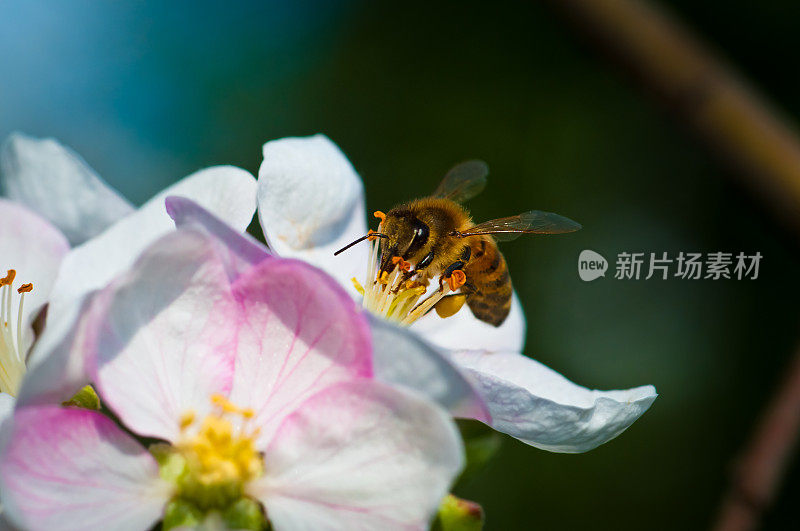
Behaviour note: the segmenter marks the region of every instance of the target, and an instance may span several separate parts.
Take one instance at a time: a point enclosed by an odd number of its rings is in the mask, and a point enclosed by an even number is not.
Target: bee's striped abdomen
[[[471,243],[471,257],[464,269],[467,280],[466,292],[468,293],[467,304],[476,318],[498,327],[504,322],[510,311],[512,296],[512,284],[506,262],[493,240],[481,238]]]

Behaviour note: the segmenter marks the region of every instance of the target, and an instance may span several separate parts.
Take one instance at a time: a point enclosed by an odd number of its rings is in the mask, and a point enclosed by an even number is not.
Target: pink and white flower
[[[147,449],[100,412],[47,405],[18,407],[10,437],[0,460],[0,484],[7,516],[17,525],[29,529],[119,528],[148,529],[167,514],[171,525],[192,525],[212,514],[223,521],[235,508],[259,503],[274,529],[424,529],[463,463],[460,437],[445,411],[415,394],[374,381],[370,331],[366,318],[345,292],[325,274],[300,261],[271,257],[263,248],[187,200],[175,199],[171,209],[181,227],[148,246],[130,269],[88,299],[75,340],[87,357],[86,366],[100,397],[131,433],[163,441]],[[184,519],[175,521],[178,506]]]
[[[377,376],[388,381],[417,388],[438,389],[424,382],[426,373],[416,363],[423,359],[428,367],[451,362],[475,383],[488,409],[488,418],[482,419],[497,429],[536,447],[559,452],[580,452],[589,450],[619,435],[647,410],[657,396],[654,387],[649,385],[621,391],[596,391],[574,384],[559,374],[522,354],[526,325],[519,299],[514,295],[511,313],[501,326],[495,327],[476,319],[467,308],[444,320],[431,311],[423,316],[407,314],[395,315],[398,305],[377,303],[369,289],[374,277],[371,265],[378,242],[357,246],[334,258],[333,252],[367,233],[363,183],[344,154],[324,135],[306,138],[287,138],[266,143],[263,148],[264,159],[258,176],[258,210],[260,222],[268,244],[278,255],[306,260],[331,274],[357,300],[381,319],[409,326],[420,338],[408,338],[393,325],[375,324],[379,336],[387,339],[376,344],[376,355],[408,360],[412,369],[404,371],[400,362],[391,363],[391,371],[377,370]],[[457,416],[476,416],[454,410]]]
[[[7,216],[2,221],[0,247],[4,270],[14,268],[20,280],[34,283],[33,291],[25,296],[25,314],[22,322],[23,346],[18,359],[28,358],[29,373],[36,377],[28,378],[20,391],[22,402],[61,402],[87,381],[81,359],[64,355],[51,358],[44,353],[69,350],[74,340],[75,323],[86,309],[85,300],[89,293],[104,286],[114,277],[129,267],[140,253],[151,243],[175,227],[165,210],[164,201],[170,195],[191,198],[240,231],[245,231],[255,211],[256,180],[246,171],[230,166],[216,166],[196,172],[163,191],[137,209],[104,182],[76,153],[52,139],[37,139],[15,132],[4,143],[0,152],[0,191],[5,198],[0,206],[0,216]],[[46,301],[48,305],[47,326],[29,356],[27,350],[31,343],[30,321]],[[41,258],[43,246],[52,256],[46,259]]]

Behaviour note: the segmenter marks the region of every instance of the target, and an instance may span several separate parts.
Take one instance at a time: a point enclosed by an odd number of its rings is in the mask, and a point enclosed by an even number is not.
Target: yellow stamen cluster
[[[26,354],[23,342],[23,306],[25,293],[33,291],[33,285],[29,283],[22,285],[16,289],[19,297],[16,315],[16,327],[13,322],[14,316],[12,311],[13,285],[17,272],[13,269],[9,269],[5,277],[0,278],[0,391],[11,395],[16,396],[26,370],[25,362]]]
[[[404,326],[408,326],[431,310],[443,297],[463,284],[447,282],[434,286],[430,293],[431,279],[425,274],[417,274],[414,270],[412,264],[399,257],[392,257],[393,270],[389,272],[380,270],[379,257],[380,239],[370,239],[371,248],[369,255],[367,281],[364,286],[354,277],[352,281],[356,289],[363,297],[363,306],[372,313]],[[376,211],[375,216],[383,221],[385,214]]]
[[[256,430],[247,433],[247,421],[253,417],[254,410],[239,408],[220,395],[213,395],[211,399],[216,411],[204,418],[197,427],[194,412],[187,412],[181,419],[182,437],[175,448],[185,461],[185,470],[178,482],[180,497],[204,508],[224,507],[242,497],[246,483],[258,477],[263,473],[264,465],[262,456],[255,448]],[[241,417],[240,427],[235,426],[230,417]]]

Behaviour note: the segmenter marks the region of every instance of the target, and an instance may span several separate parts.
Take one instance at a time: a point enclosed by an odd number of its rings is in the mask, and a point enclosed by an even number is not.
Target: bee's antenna
[[[375,232],[370,232],[370,233],[357,239],[334,253],[334,256],[336,256],[355,245],[369,238],[373,237],[386,238],[390,237],[387,235]]]

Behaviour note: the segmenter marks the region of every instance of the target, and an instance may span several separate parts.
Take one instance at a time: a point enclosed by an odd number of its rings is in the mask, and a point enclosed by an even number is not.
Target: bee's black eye
[[[411,222],[413,229],[413,236],[410,245],[404,254],[404,258],[407,259],[411,257],[423,247],[427,243],[429,236],[429,226],[415,217]]]

